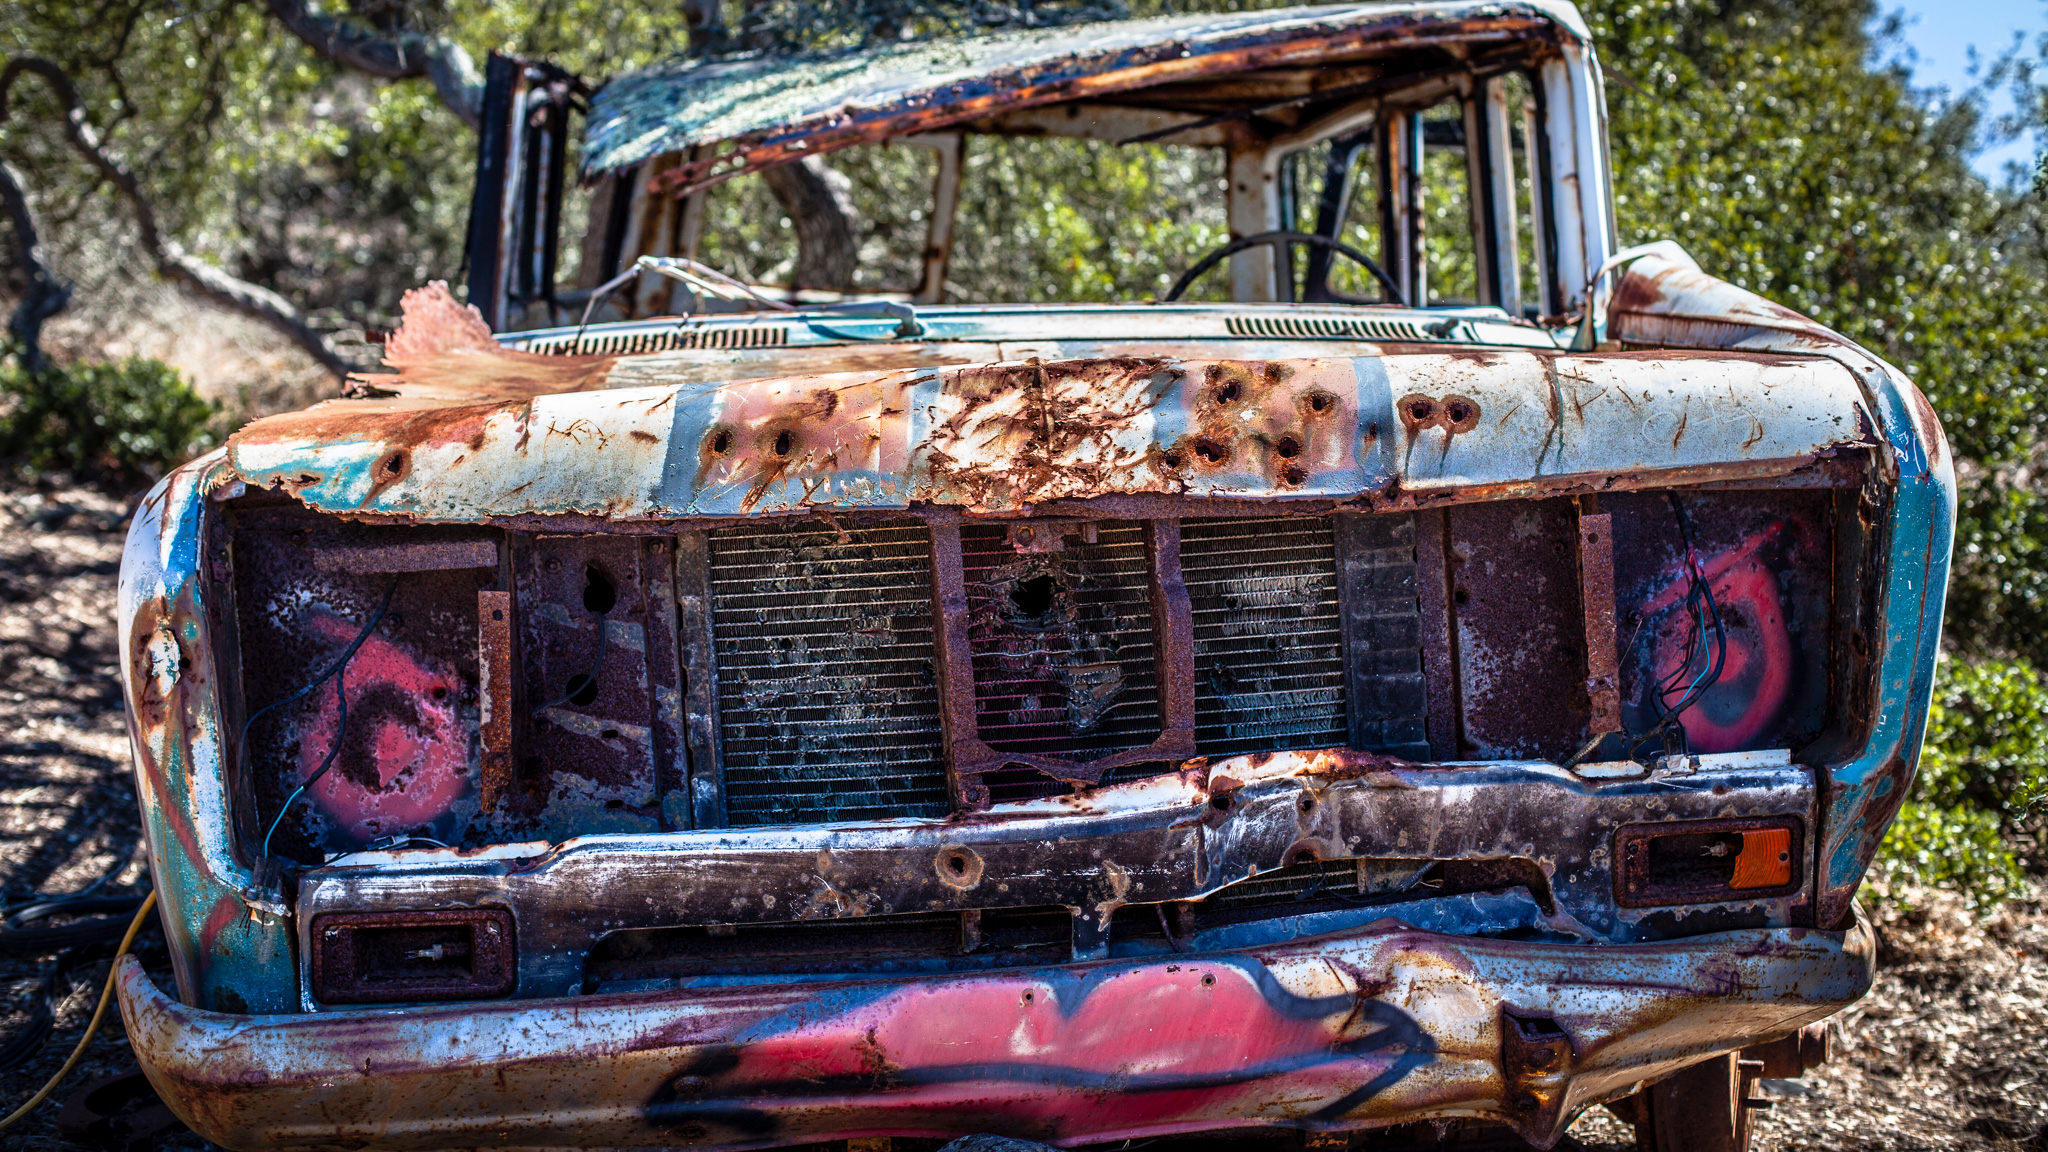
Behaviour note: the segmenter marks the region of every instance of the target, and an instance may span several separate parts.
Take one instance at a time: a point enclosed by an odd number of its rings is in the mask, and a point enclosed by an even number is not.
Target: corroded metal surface
[[[807,62],[755,59],[660,66],[615,78],[594,99],[583,164],[587,175],[698,147],[701,157],[673,169],[667,183],[691,185],[865,140],[924,131],[1057,101],[1108,96],[1166,83],[1196,84],[1220,74],[1283,66],[1306,67],[1355,59],[1382,44],[1413,46],[1442,38],[1473,42],[1589,38],[1571,6],[1531,0],[1340,5],[1291,11],[1168,17],[896,45]]]
[[[1704,935],[1680,942],[1620,949],[1489,941],[1383,926],[1289,947],[948,977],[669,992],[297,1017],[230,1017],[188,1008],[159,993],[134,960],[123,960],[118,983],[124,1019],[154,1087],[197,1132],[236,1147],[464,1147],[479,1144],[744,1147],[882,1134],[942,1137],[990,1129],[1061,1142],[1097,1142],[1272,1122],[1328,1131],[1441,1115],[1493,1116],[1547,1147],[1577,1108],[1714,1053],[1789,1033],[1862,995],[1871,980],[1873,954],[1867,925],[1845,931],[1765,930]],[[1557,1028],[1570,1060],[1520,1050],[1505,1072],[1503,1022],[1519,1017]]]
[[[522,996],[560,995],[582,986],[585,958],[606,932],[672,924],[769,923],[915,912],[1063,907],[1098,916],[1124,905],[1199,899],[1302,859],[1400,858],[1500,860],[1527,855],[1541,868],[1553,912],[1527,911],[1529,926],[1562,938],[1620,943],[1663,931],[1638,913],[1616,908],[1607,830],[1622,824],[1704,818],[1727,813],[1808,820],[1816,805],[1808,771],[1784,764],[1594,783],[1540,762],[1437,769],[1339,750],[1195,761],[1178,773],[1068,796],[1000,803],[972,816],[848,825],[750,829],[744,840],[722,831],[643,837],[582,837],[554,847],[529,845],[515,858],[482,859],[461,850],[357,854],[305,876],[298,908],[302,920],[329,911],[445,906],[502,906],[515,910],[523,933]],[[1232,924],[1194,938],[1196,948],[1279,939],[1365,923],[1388,915],[1445,926],[1485,921],[1452,905],[1428,908],[1428,892],[1417,889],[1399,906],[1287,909],[1290,921],[1261,928]],[[1753,918],[1755,923],[1798,923],[1807,905],[1797,892],[1727,903],[1710,911]],[[960,848],[980,860],[973,884],[961,885],[933,862]]]
[[[1956,496],[1953,460],[1938,420],[1923,394],[1895,368],[1804,316],[1704,273],[1676,244],[1667,244],[1631,266],[1614,293],[1608,331],[1618,340],[1695,348],[1821,354],[1844,366],[1864,392],[1874,426],[1884,437],[1883,482],[1869,490],[1871,543],[1886,550],[1884,563],[1860,568],[1849,587],[1867,582],[1878,605],[1872,625],[1878,636],[1854,678],[1876,684],[1889,704],[1866,711],[1867,734],[1829,764],[1833,787],[1817,846],[1823,884],[1819,908],[1821,924],[1846,923],[1855,891],[1915,777],[1925,725],[1924,700],[1930,698],[1953,540]]]
[[[1827,359],[1738,353],[1674,358],[1641,353],[1549,354],[1517,350],[1436,352],[1389,346],[1380,356],[1242,361],[1159,355],[830,374],[703,387],[658,384],[658,365],[640,370],[648,385],[437,409],[381,409],[355,401],[257,422],[230,440],[230,458],[241,477],[258,487],[281,486],[315,509],[436,521],[575,515],[614,520],[756,514],[808,508],[904,508],[919,502],[1006,513],[1051,501],[1124,495],[1360,498],[1370,506],[1568,490],[1783,475],[1871,441],[1875,428],[1854,378]]]

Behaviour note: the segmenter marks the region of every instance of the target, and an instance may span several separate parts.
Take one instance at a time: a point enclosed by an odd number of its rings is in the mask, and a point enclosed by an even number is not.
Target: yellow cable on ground
[[[4,1119],[0,1119],[0,1132],[10,1128],[21,1120],[47,1099],[78,1063],[101,1024],[112,995],[121,957],[126,954],[156,903],[157,894],[152,890],[138,910],[121,942],[94,1015],[67,1061],[33,1097]]]

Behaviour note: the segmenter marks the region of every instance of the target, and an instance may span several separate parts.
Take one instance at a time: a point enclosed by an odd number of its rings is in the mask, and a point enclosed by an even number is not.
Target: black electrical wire
[[[70,991],[69,971],[77,953],[68,949],[58,954],[34,994],[34,998],[26,1019],[0,1043],[0,1072],[18,1066],[40,1053],[47,1044],[53,1030],[56,1004]]]
[[[1667,492],[1684,550],[1684,571],[1688,586],[1684,604],[1688,622],[1685,646],[1680,662],[1668,675],[1657,681],[1648,697],[1657,721],[1648,731],[1630,738],[1630,755],[1633,759],[1644,744],[1661,737],[1667,755],[1690,752],[1682,717],[1717,683],[1725,667],[1727,641],[1725,625],[1696,548],[1692,526],[1676,494]],[[1702,667],[1696,676],[1691,672],[1696,664]]]
[[[0,924],[0,954],[37,955],[118,939],[146,895],[147,889],[135,895],[115,897],[63,898],[31,904],[16,911]],[[60,924],[38,924],[55,916],[87,917]],[[110,915],[91,915],[96,913],[114,913]]]
[[[387,586],[379,606],[360,631],[334,663],[307,684],[286,697],[252,713],[244,723],[239,751],[245,757],[249,746],[249,733],[256,719],[273,710],[303,699],[331,678],[335,679],[339,704],[333,743],[319,767],[287,797],[266,833],[261,846],[261,857],[269,858],[271,841],[283,819],[297,799],[331,767],[339,755],[345,733],[347,703],[343,673],[347,664],[387,612],[398,582],[395,576]]]

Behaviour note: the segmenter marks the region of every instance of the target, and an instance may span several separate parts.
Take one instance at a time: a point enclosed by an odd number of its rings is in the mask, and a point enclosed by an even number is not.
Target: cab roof
[[[1289,126],[1334,105],[1442,72],[1497,70],[1526,63],[1533,49],[1568,38],[1584,43],[1590,38],[1578,11],[1567,0],[1436,0],[1430,2],[1362,3],[1229,14],[1184,15],[895,44],[836,55],[799,58],[756,56],[708,61],[677,60],[615,77],[593,98],[583,155],[586,178],[678,153],[676,166],[654,176],[662,189],[687,191],[808,155],[918,132],[957,128],[1002,132],[1002,115],[1062,103],[1144,110],[1165,136],[1222,124]]]

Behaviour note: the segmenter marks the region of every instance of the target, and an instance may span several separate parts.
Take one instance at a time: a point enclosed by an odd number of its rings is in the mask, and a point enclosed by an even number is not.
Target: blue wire
[[[243,726],[240,751],[246,757],[249,731],[255,720],[270,711],[304,698],[330,678],[336,680],[339,705],[334,740],[321,765],[287,797],[265,835],[261,850],[261,857],[269,858],[271,840],[285,816],[299,797],[333,765],[340,751],[346,720],[345,684],[342,675],[348,662],[367,639],[389,608],[397,583],[396,577],[388,585],[378,608],[354,639],[335,662],[308,684],[286,697],[252,713]]]

